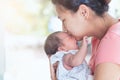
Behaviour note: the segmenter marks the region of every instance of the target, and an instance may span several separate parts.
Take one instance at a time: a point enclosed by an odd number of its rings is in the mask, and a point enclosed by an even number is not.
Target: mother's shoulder
[[[108,32],[112,32],[120,36],[120,20],[119,22],[113,25],[108,31]]]

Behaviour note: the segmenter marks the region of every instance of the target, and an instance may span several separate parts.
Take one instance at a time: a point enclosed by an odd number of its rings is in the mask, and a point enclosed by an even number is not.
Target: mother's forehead
[[[56,4],[56,8],[57,14],[64,14],[74,12],[70,10],[65,8],[66,7],[64,7],[60,5],[57,6]]]

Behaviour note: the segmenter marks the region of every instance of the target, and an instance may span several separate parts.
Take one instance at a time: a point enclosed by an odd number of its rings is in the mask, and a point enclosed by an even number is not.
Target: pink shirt
[[[108,30],[106,34],[103,38],[103,39],[100,40],[95,38],[92,39],[92,56],[90,62],[90,67],[93,73],[94,73],[95,67],[97,65],[101,63],[109,62],[111,63],[120,64],[120,22],[118,22],[118,23],[114,25]]]

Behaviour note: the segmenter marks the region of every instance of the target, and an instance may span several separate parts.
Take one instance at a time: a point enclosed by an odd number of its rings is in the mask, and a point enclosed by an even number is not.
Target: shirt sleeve
[[[120,35],[117,34],[113,32],[109,32],[101,41],[98,47],[97,55],[96,56],[95,65],[102,63],[108,62],[118,64],[120,64]]]

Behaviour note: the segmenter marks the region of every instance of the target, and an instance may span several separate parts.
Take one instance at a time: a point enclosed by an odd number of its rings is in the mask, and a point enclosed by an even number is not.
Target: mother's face
[[[87,33],[88,33],[88,29],[87,22],[83,16],[81,14],[81,12],[80,14],[77,10],[77,12],[73,12],[62,7],[58,6],[56,6],[56,10],[58,14],[58,16],[61,20],[63,24],[63,30],[68,32],[68,33],[73,35],[77,40],[81,40],[83,37],[84,36],[88,36]]]

